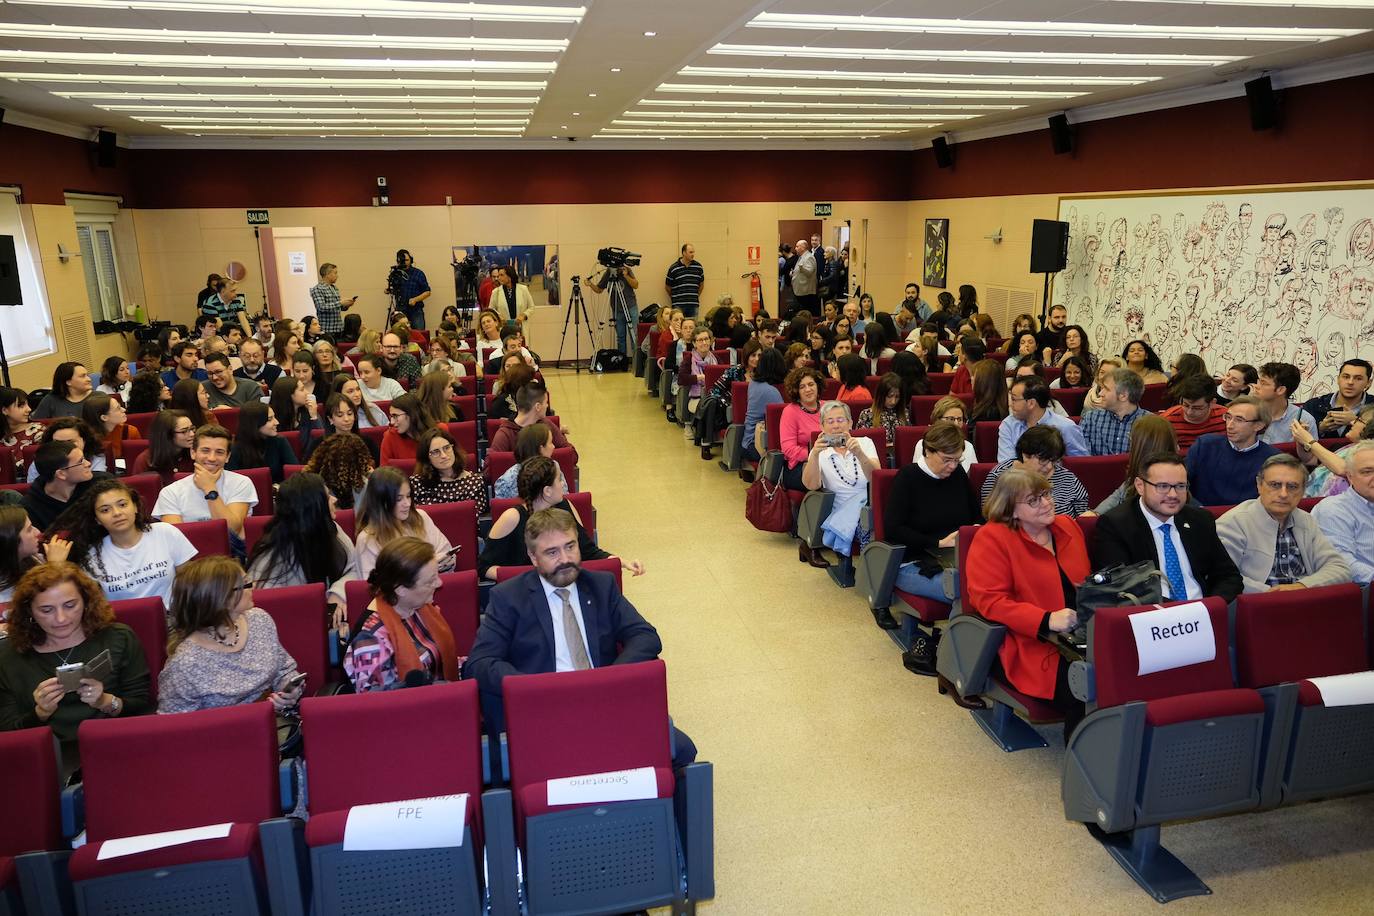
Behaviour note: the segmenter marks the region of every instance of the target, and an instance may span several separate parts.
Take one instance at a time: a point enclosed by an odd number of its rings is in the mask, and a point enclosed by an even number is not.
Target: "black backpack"
[[[627,371],[630,367],[630,360],[622,351],[615,349],[601,349],[596,352],[591,367],[592,371],[609,372],[616,372]]]

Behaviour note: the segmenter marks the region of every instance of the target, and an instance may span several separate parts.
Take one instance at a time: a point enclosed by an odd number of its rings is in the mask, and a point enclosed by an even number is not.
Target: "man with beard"
[[[524,541],[533,568],[493,588],[464,673],[478,680],[484,720],[489,733],[495,735],[505,728],[501,681],[506,675],[562,672],[657,659],[662,646],[658,633],[622,595],[612,574],[582,569],[577,528],[571,513],[560,509],[545,509],[533,513],[526,524]],[[686,735],[674,728],[674,768],[694,761],[697,749]]]

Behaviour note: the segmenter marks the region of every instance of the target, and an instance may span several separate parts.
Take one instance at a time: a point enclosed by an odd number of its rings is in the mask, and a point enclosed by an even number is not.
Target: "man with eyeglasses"
[[[1169,422],[1174,430],[1180,450],[1187,451],[1197,439],[1205,435],[1224,433],[1226,427],[1224,419],[1226,408],[1215,402],[1217,388],[1208,376],[1190,376],[1179,383],[1175,390],[1179,403],[1161,412],[1160,416]]]
[[[1264,461],[1257,481],[1258,497],[1237,505],[1218,520],[1216,531],[1241,573],[1245,592],[1252,593],[1326,586],[1351,581],[1349,565],[1321,531],[1315,519],[1299,507],[1306,486],[1307,470],[1294,456],[1282,452]]]
[[[1203,505],[1235,505],[1258,496],[1255,481],[1265,460],[1279,451],[1273,446],[1259,440],[1271,417],[1264,404],[1255,396],[1243,395],[1231,400],[1223,415],[1226,433],[1203,435],[1188,449],[1186,466],[1193,496]]]
[[[201,384],[206,392],[210,408],[239,408],[262,397],[262,389],[259,384],[248,379],[234,376],[230,367],[230,359],[226,354],[215,352],[205,357],[205,370],[209,378]]]
[[[34,463],[38,470],[37,478],[25,495],[22,504],[34,526],[40,530],[46,530],[68,506],[82,495],[95,477],[90,459],[85,456],[82,446],[69,441],[54,439],[39,447],[35,455]]]
[[[1218,596],[1229,602],[1241,593],[1244,584],[1238,569],[1218,536],[1215,521],[1206,509],[1188,504],[1188,474],[1182,458],[1172,452],[1161,452],[1145,459],[1133,483],[1139,500],[1126,502],[1099,517],[1092,546],[1094,569],[1149,561],[1163,574],[1162,590],[1165,600],[1178,601]]]
[[[1374,577],[1374,440],[1360,440],[1346,456],[1346,476],[1350,485],[1344,492],[1324,498],[1313,510],[1313,515],[1322,531],[1340,553],[1348,558],[1353,581],[1363,586],[1369,585]]]
[[[397,333],[387,332],[381,340],[381,352],[383,359],[382,371],[387,377],[401,381],[407,381],[412,388],[419,384],[421,373],[420,367],[415,357],[405,351],[405,344]]]
[[[1067,455],[1085,456],[1090,454],[1082,432],[1073,421],[1048,409],[1051,399],[1051,393],[1044,379],[1033,375],[1016,379],[1010,389],[1008,400],[1009,414],[999,425],[997,458],[999,462],[1016,459],[1016,444],[1027,429],[1042,424],[1057,428],[1064,440]]]

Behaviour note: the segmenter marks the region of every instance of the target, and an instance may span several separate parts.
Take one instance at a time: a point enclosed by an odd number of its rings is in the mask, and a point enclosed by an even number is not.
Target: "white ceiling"
[[[311,141],[522,145],[572,136],[607,143],[655,141],[683,145],[740,142],[918,142],[938,133],[979,131],[1032,117],[1213,84],[1374,50],[1374,0],[998,0],[982,5],[961,0],[858,1],[847,8],[830,0],[766,0],[752,5],[724,0],[534,0],[526,4],[440,0],[0,0],[0,106],[74,125],[110,128],[141,145]]]

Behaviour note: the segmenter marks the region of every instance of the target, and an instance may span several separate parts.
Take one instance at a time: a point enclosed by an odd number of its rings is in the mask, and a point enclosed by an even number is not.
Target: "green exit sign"
[[[251,226],[258,225],[266,225],[270,222],[268,209],[251,209],[246,211],[247,220],[247,224]]]
[[[814,203],[814,217],[827,217],[832,216],[833,208],[831,203]]]

